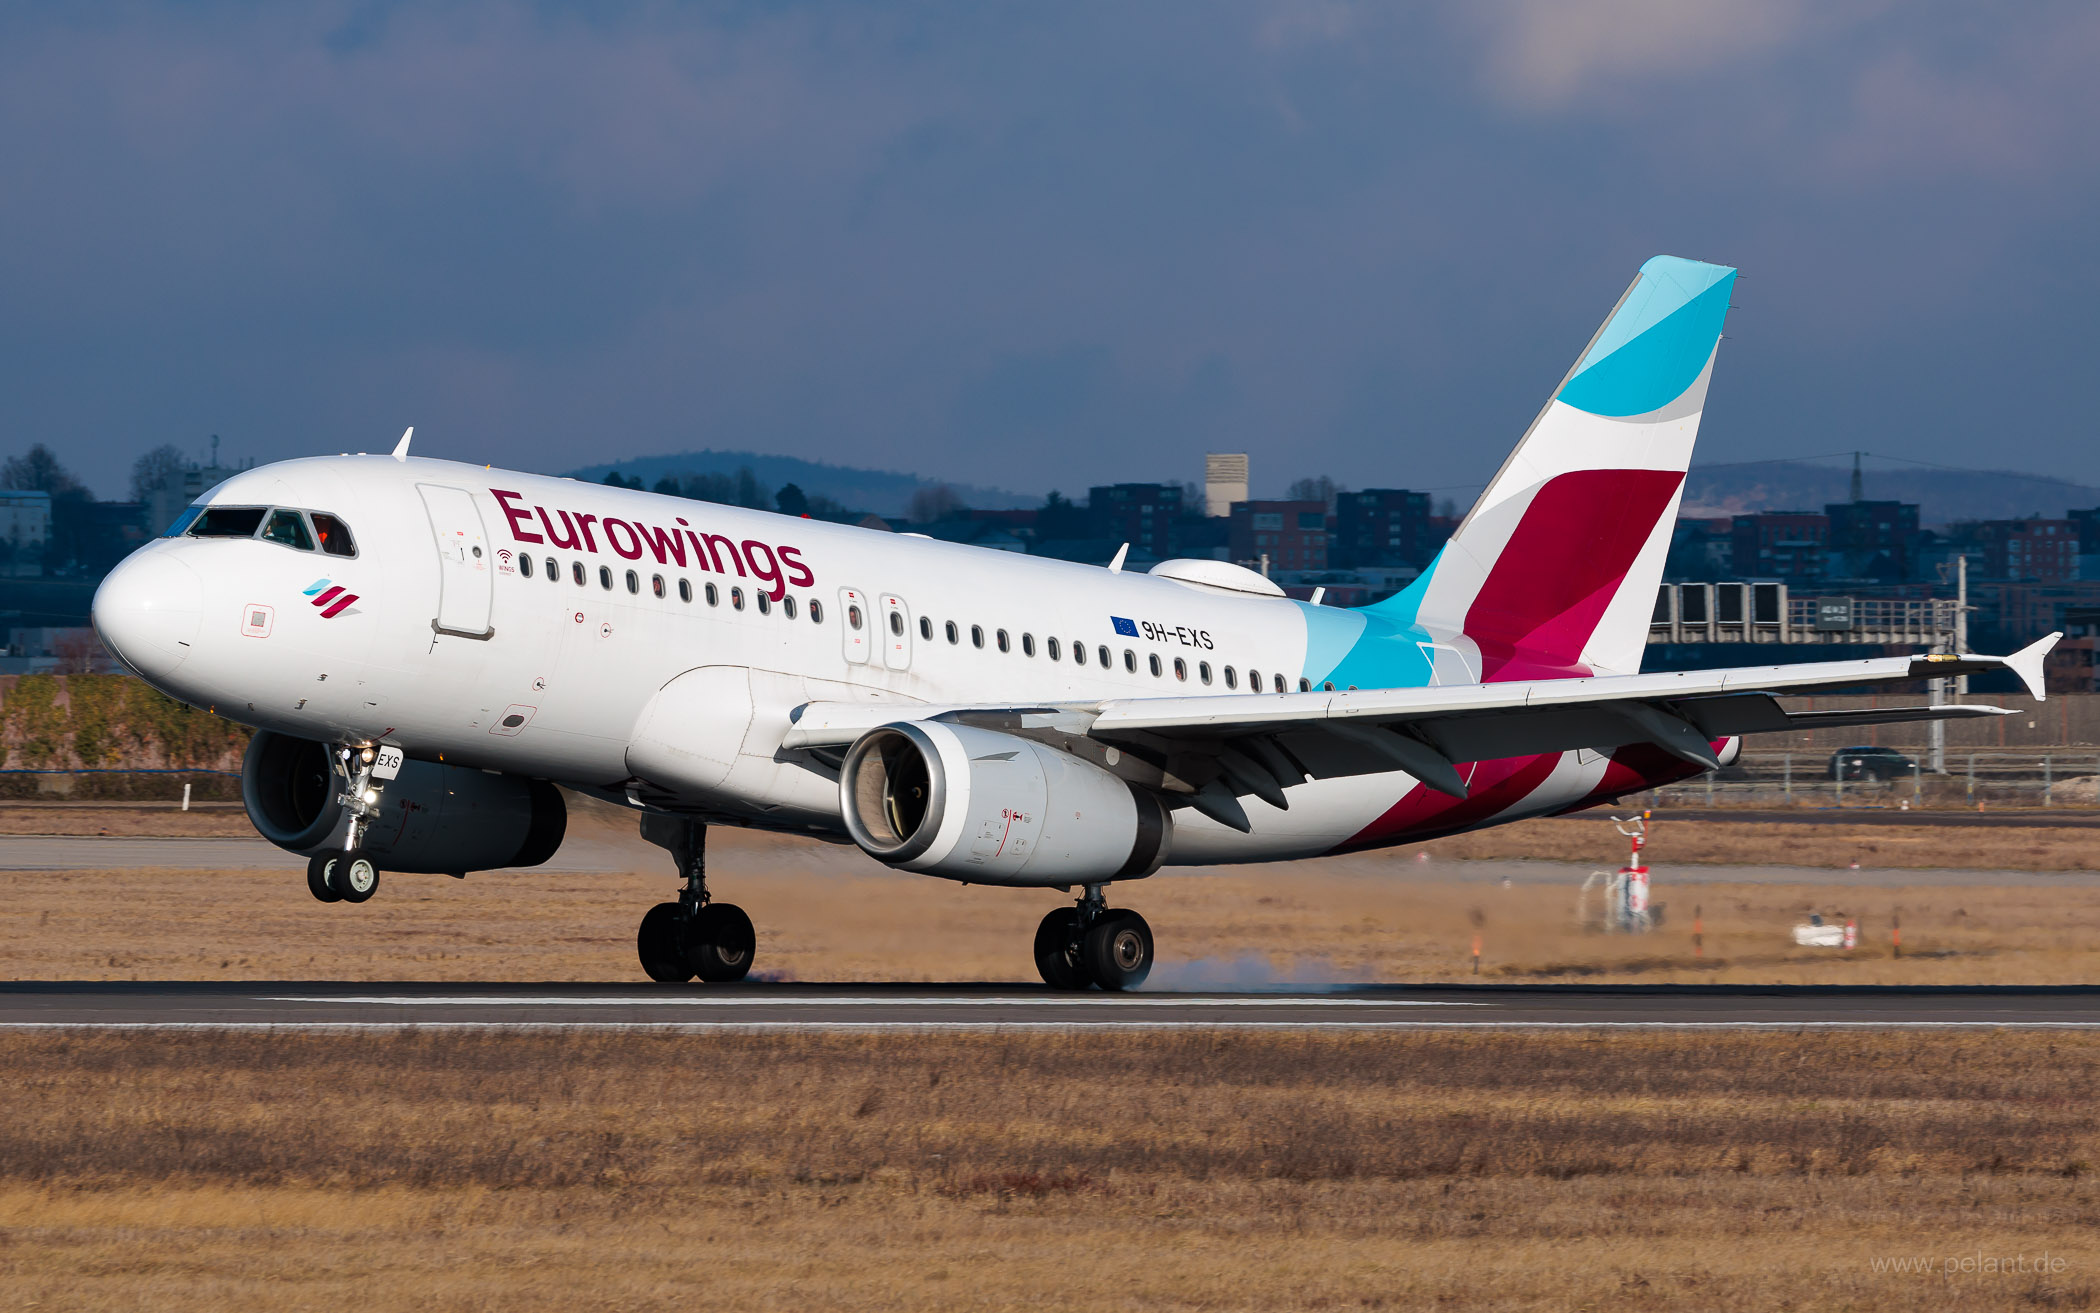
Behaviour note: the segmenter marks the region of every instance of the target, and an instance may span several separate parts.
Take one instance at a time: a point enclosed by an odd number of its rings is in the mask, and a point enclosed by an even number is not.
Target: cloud
[[[1812,7],[1804,0],[1713,0],[1702,4],[1675,0],[1508,0],[1504,3],[1463,6],[1459,22],[1476,30],[1484,45],[1481,74],[1488,89],[1506,102],[1535,109],[1561,106],[1624,82],[1684,81],[1715,68],[1753,59],[1797,41],[1810,29],[1812,12],[1831,17],[1830,7]]]

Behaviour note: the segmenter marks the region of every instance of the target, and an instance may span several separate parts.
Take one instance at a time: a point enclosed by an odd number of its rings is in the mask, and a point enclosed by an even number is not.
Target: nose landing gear
[[[363,746],[347,746],[336,749],[332,755],[346,788],[336,798],[349,814],[343,849],[320,852],[309,859],[307,878],[308,889],[318,901],[361,903],[376,894],[380,873],[375,861],[361,849],[362,840],[379,813],[385,780],[376,774],[381,751],[393,752],[392,765],[398,770],[400,750]]]
[[[1081,990],[1093,984],[1113,993],[1140,987],[1149,974],[1154,958],[1154,940],[1148,924],[1135,910],[1107,908],[1103,884],[1089,884],[1075,907],[1053,909],[1040,923],[1034,940],[1034,958],[1043,981],[1054,989]]]
[[[682,984],[697,977],[708,983],[732,983],[746,978],[755,956],[755,929],[741,907],[713,901],[705,883],[705,825],[701,822],[649,815],[642,820],[642,837],[670,850],[686,883],[677,901],[657,904],[646,913],[637,932],[637,954],[643,970],[653,981]]]

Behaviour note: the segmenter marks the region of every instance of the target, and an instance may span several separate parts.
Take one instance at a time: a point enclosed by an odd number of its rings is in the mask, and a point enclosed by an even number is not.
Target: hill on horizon
[[[2100,506],[2100,489],[2063,479],[2011,471],[1945,469],[1934,467],[1868,467],[1862,475],[1865,498],[1916,503],[1924,524],[1941,525],[1966,520],[2064,516],[2069,509]],[[1850,465],[1821,465],[1797,461],[1769,461],[1692,468],[1688,474],[1681,515],[1690,518],[1770,511],[1821,511],[1826,504],[1849,501]]]
[[[946,485],[971,508],[994,510],[1031,508],[1041,504],[1042,498],[1003,490],[926,478],[920,475],[833,465],[790,457],[739,451],[704,450],[644,457],[588,466],[568,472],[568,477],[599,483],[613,471],[627,478],[640,478],[646,487],[667,476],[716,474],[733,475],[748,467],[758,481],[772,491],[792,481],[807,495],[827,497],[846,507],[887,516],[901,516],[908,512],[914,492]]]

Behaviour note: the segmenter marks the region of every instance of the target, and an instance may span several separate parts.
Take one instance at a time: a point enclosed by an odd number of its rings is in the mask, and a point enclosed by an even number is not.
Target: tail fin
[[[1664,255],[1648,261],[1422,580],[1393,602],[1427,627],[1462,635],[1477,647],[1482,681],[1537,677],[1583,668],[1604,674],[1637,672],[1736,270]]]

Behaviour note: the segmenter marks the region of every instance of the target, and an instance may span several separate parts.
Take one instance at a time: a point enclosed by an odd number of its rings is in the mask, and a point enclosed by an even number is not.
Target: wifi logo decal
[[[322,618],[331,619],[343,614],[358,599],[358,595],[348,591],[324,577],[316,581],[302,592],[310,599],[313,606],[321,609]]]

